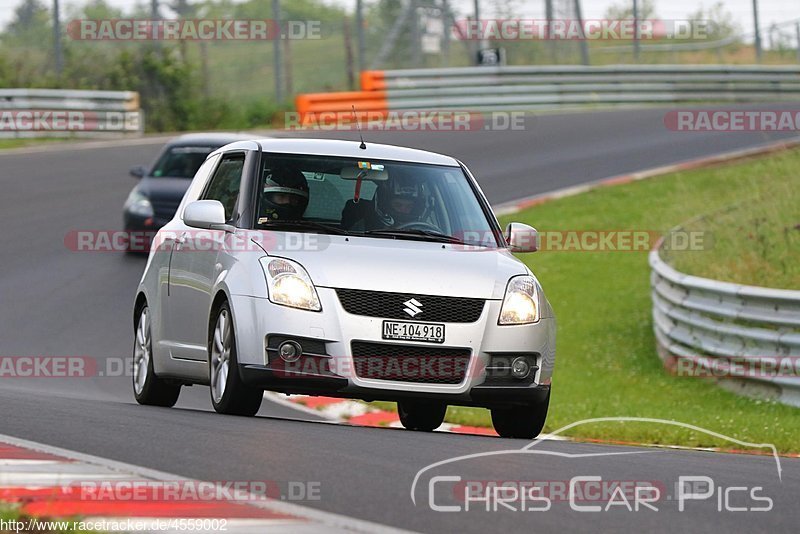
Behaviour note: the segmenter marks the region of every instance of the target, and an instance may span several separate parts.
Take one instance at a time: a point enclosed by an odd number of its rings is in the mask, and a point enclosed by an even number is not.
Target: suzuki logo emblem
[[[413,298],[404,302],[404,304],[407,306],[403,309],[409,316],[414,317],[424,311],[421,309],[422,303]]]

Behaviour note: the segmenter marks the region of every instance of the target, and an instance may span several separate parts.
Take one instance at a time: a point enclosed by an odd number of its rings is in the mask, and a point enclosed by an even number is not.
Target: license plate
[[[382,339],[443,343],[445,338],[445,325],[432,323],[418,323],[395,321],[383,321],[382,334]]]

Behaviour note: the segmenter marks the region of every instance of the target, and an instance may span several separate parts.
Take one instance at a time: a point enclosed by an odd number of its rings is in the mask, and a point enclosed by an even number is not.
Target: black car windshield
[[[264,154],[262,160],[256,229],[280,229],[296,232],[346,234],[388,239],[420,240],[498,248],[496,224],[491,223],[466,175],[460,167],[439,165],[312,155],[280,155]]]
[[[196,172],[211,152],[217,148],[216,146],[174,146],[170,147],[163,153],[154,166],[150,174],[151,176],[156,177],[193,178]]]

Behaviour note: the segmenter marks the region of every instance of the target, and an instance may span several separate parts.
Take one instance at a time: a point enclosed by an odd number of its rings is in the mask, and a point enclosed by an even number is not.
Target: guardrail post
[[[587,66],[590,65],[590,60],[587,40],[585,35],[581,4],[581,0],[574,0],[574,6],[575,14],[581,33],[580,47],[582,64]]]
[[[633,10],[634,32],[633,42],[634,56],[634,61],[638,63],[640,58],[640,50],[639,27],[639,19],[638,0],[633,0]]]
[[[365,38],[364,31],[363,8],[363,0],[356,0],[356,24],[357,38],[358,60],[358,64],[359,74],[364,71],[366,62],[365,57]]]
[[[272,0],[272,10],[273,24],[277,27],[278,31],[274,38],[273,43],[274,80],[275,98],[278,105],[281,105],[283,101],[283,89],[281,55],[281,44],[282,46],[280,19],[280,4],[279,0]]]
[[[796,38],[797,46],[797,60],[799,64],[800,62],[800,22],[797,22],[795,25]]]
[[[754,21],[754,42],[756,57],[757,62],[761,63],[762,55],[762,43],[760,30],[759,23],[759,19],[758,0],[752,0],[753,11]]]
[[[60,17],[59,0],[53,0],[53,43],[54,51],[55,69],[58,80],[60,79],[63,71],[63,59],[61,38]]]

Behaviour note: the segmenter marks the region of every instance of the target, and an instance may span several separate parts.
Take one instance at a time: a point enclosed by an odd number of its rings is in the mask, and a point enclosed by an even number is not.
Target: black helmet
[[[299,170],[283,167],[278,167],[271,169],[265,169],[262,198],[262,216],[272,220],[297,220],[302,218],[309,201],[309,188],[305,176]]]
[[[376,190],[375,207],[379,215],[389,224],[399,223],[401,224],[419,220],[424,213],[427,205],[427,191],[423,183],[403,169],[395,168],[390,174],[389,180],[380,184]]]

